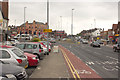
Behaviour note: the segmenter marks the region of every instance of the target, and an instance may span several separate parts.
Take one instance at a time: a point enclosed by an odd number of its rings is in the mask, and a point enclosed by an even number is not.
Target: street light
[[[24,7],[24,28],[25,30],[23,31],[26,31],[25,22],[26,14],[25,16],[25,11],[27,7]]]
[[[71,18],[72,16],[71,21],[71,35],[73,35],[73,10],[75,9],[72,9],[72,14]]]
[[[47,0],[47,29],[49,29],[49,0]],[[47,31],[47,52],[49,52],[49,43],[48,39],[49,33]]]
[[[62,16],[60,16],[61,20],[61,32],[62,30]]]

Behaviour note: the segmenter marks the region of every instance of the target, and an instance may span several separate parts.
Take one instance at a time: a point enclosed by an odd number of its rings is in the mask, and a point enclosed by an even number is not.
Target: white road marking
[[[86,62],[86,64],[92,65],[96,64],[95,63],[91,61],[92,62]]]
[[[37,69],[41,69],[39,66]]]
[[[105,57],[107,57],[118,61],[118,59],[108,56]]]
[[[97,52],[93,52],[96,54],[101,55],[101,54]]]

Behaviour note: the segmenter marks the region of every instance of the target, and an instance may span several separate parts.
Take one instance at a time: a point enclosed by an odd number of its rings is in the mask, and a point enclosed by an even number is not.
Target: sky
[[[73,34],[75,34],[79,33],[83,30],[87,30],[93,28],[104,28],[105,30],[110,29],[112,28],[112,24],[117,24],[118,22],[118,0],[50,0],[49,6],[50,5],[49,23],[50,29],[57,30],[65,30],[65,31],[67,34],[71,34],[71,21],[72,9],[74,9],[73,14]],[[28,7],[26,9],[26,21],[31,22],[33,22],[33,20],[40,22],[46,23],[47,21],[47,5],[45,1],[46,0],[10,0],[9,5],[9,25],[14,25],[18,26],[24,23],[24,7]],[[61,16],[63,17],[60,17]]]

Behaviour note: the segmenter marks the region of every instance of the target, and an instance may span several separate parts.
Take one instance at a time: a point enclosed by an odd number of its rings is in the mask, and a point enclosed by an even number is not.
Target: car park
[[[28,77],[28,76],[25,69],[24,68],[13,64],[7,63],[3,61],[0,60],[0,69],[3,69],[1,70],[0,71],[0,75],[2,78],[2,80],[17,80],[15,79],[19,80],[22,80]]]
[[[100,47],[100,44],[96,41],[95,41],[91,43],[90,46],[95,47]]]
[[[88,41],[84,39],[83,39],[80,41],[84,44],[88,44]]]
[[[17,47],[24,51],[25,52],[27,52],[38,56],[39,59],[43,59],[45,51],[44,53],[43,49],[44,48],[42,48],[40,43],[36,42],[22,42],[17,44],[16,43],[16,47]]]
[[[24,55],[26,55],[28,59],[28,66],[37,66],[39,62],[39,58],[35,55],[28,53],[24,53]]]
[[[25,68],[29,67],[28,66],[28,63],[27,58],[21,50],[17,48],[16,47],[3,45],[4,46],[0,46],[0,60],[5,62],[14,64],[20,66],[24,67]]]

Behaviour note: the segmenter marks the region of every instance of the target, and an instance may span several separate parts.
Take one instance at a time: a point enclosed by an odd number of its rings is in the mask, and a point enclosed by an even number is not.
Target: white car
[[[28,34],[20,34],[22,35],[18,34],[13,38],[18,40],[22,39],[20,40],[31,40],[33,38]]]

